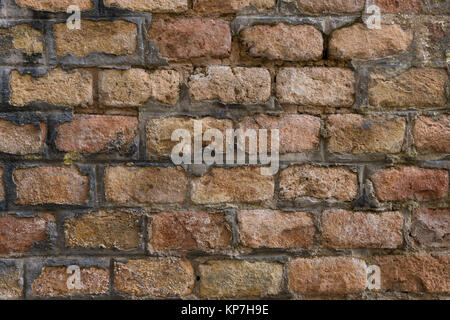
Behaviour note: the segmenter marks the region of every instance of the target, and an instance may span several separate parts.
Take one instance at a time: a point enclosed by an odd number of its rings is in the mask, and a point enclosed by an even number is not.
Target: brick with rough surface
[[[89,199],[90,181],[89,177],[81,173],[77,167],[34,167],[32,168],[19,168],[14,170],[13,175],[14,182],[16,183],[18,197],[15,203],[19,205],[57,204],[61,205],[65,204],[80,205],[85,204]]]
[[[387,13],[419,13],[423,6],[422,0],[375,0],[375,4],[380,8],[382,12]]]
[[[0,167],[0,201],[4,201],[5,199],[5,192],[4,188],[3,181],[4,168],[2,167]]]
[[[47,132],[47,128],[45,123],[41,122],[38,124],[33,123],[20,125],[8,120],[0,119],[0,152],[10,154],[23,155],[39,153],[43,150],[45,143]]]
[[[379,200],[386,201],[394,201],[413,200],[422,201],[442,198],[448,196],[449,175],[446,170],[430,169],[425,169],[417,167],[399,167],[380,170],[370,177],[374,185],[376,195]]]
[[[358,179],[356,174],[346,167],[318,167],[307,164],[300,166],[292,166],[286,169],[282,170],[280,177],[280,199],[293,200],[304,197],[309,197],[315,199],[335,199],[343,201],[350,201],[355,199],[358,193]]]
[[[58,135],[56,141],[56,146],[58,150],[66,152],[79,152],[85,154],[92,154],[105,152],[118,151],[121,153],[129,153],[135,146],[134,141],[137,135],[138,127],[138,119],[133,117],[115,116],[85,115],[75,115],[72,121],[63,124],[57,127]]]
[[[26,24],[20,24],[7,28],[0,28],[0,41],[2,45],[0,49],[0,54],[4,54],[13,51],[17,51],[25,53],[29,56],[36,54],[43,53],[44,49],[42,32],[33,28]]]
[[[414,212],[411,228],[411,235],[415,243],[418,247],[431,248],[450,248],[450,208],[445,208],[441,209],[419,209]]]
[[[420,116],[415,122],[413,133],[415,145],[420,154],[437,153],[450,153],[450,116],[446,115],[441,115],[437,117],[430,117]]]
[[[175,258],[158,258],[149,260],[132,260],[126,263],[116,262],[114,268],[114,289],[120,293],[140,297],[150,296],[155,297],[177,297],[189,295],[192,291],[194,286],[194,271],[189,261],[187,260]]]
[[[282,289],[283,266],[277,263],[238,261],[210,261],[199,266],[200,276],[200,295],[204,297],[213,298],[253,297],[268,296],[278,294]]]
[[[403,229],[403,216],[398,212],[385,212],[381,213],[363,212],[353,212],[342,210],[326,210],[322,216],[322,222],[323,242],[325,246],[333,248],[396,248],[401,246],[403,242],[402,227]]]
[[[108,167],[105,171],[105,190],[106,200],[115,203],[129,206],[143,204],[174,203],[179,203],[184,202],[186,196],[187,186],[187,176],[183,169],[179,167],[135,167],[119,166],[117,167]]]
[[[366,265],[363,261],[354,258],[340,257],[322,257],[310,259],[299,258],[291,260],[288,265],[289,271],[288,277],[289,281],[288,287],[290,291],[297,294],[314,295],[342,295],[359,293],[365,290],[366,286]]]
[[[317,14],[326,13],[357,13],[361,12],[364,8],[365,0],[296,0],[297,5],[300,11]]]
[[[81,11],[86,11],[92,9],[94,6],[92,0],[44,0],[46,1],[40,0],[14,0],[18,5],[22,7],[27,7],[32,9],[41,11],[60,12],[66,12],[68,7],[72,5],[75,5],[80,8]]]
[[[312,26],[308,25],[290,25],[282,23],[275,26],[265,25],[259,25],[251,27],[242,31],[240,35],[241,42],[252,57],[263,57],[272,60],[297,61],[314,61],[322,59],[324,45],[321,32]]]
[[[22,263],[12,260],[0,260],[0,300],[20,300],[23,296],[23,288],[24,284],[23,275],[23,268]]]
[[[311,247],[314,243],[314,237],[316,232],[316,228],[312,217],[309,213],[303,212],[286,212],[267,210],[244,210],[238,212],[238,221],[240,237],[241,242],[244,246],[252,248],[306,248]]]
[[[237,67],[233,68],[225,66],[213,66],[206,69],[206,74],[196,74],[191,77],[189,83],[189,90],[192,100],[196,102],[207,100],[218,100],[224,103],[262,103],[269,100],[271,93],[271,77],[269,71],[264,68],[249,68]]]
[[[295,104],[307,106],[317,106],[348,107],[352,106],[355,100],[355,90],[356,82],[354,72],[349,69],[338,68],[310,67],[304,68],[285,68],[278,72],[277,81],[276,93],[281,103]]]
[[[213,0],[193,0],[193,7],[196,12],[205,13],[234,13],[249,8],[254,8],[260,11],[267,10],[272,8],[276,5],[276,0],[219,0],[221,1]]]
[[[188,8],[188,0],[104,0],[105,6],[123,8],[128,9],[134,11],[142,11],[156,13],[180,13],[186,11]]]

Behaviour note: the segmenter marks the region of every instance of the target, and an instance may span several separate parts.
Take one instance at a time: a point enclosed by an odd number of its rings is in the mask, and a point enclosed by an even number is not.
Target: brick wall
[[[449,80],[450,8],[448,0],[374,0],[382,11],[382,29],[366,28],[363,0],[47,0],[2,0],[0,14],[0,271],[0,299],[29,299],[55,297],[102,298],[329,298],[371,299],[450,298],[450,203],[449,190],[450,144]],[[169,137],[176,128],[192,129],[193,118],[210,128],[255,128],[280,130],[280,171],[274,176],[262,175],[258,166],[174,166],[169,157],[173,144]],[[68,30],[66,8],[76,4],[82,11],[81,30]],[[373,264],[381,269],[381,289],[366,289],[367,272]],[[68,286],[72,265],[79,267],[81,286]]]

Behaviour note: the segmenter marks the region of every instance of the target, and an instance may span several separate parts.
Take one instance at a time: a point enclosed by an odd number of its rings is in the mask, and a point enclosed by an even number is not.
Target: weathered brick
[[[355,24],[355,25],[337,30],[332,33],[329,45],[329,56],[333,58],[346,60],[357,59],[376,59],[394,55],[406,51],[412,42],[413,36],[412,31],[405,31],[398,25],[382,25],[380,29],[369,29],[365,24]],[[362,43],[366,44],[363,46],[359,45]]]
[[[0,167],[0,201],[4,201],[5,199],[5,193],[3,183],[3,178],[4,168]]]
[[[133,11],[143,11],[157,13],[178,13],[186,11],[188,8],[188,0],[104,0],[105,6],[124,8],[129,9]]]
[[[422,154],[437,152],[438,153],[450,153],[450,116],[446,115],[442,115],[433,118],[421,116],[417,119],[414,126],[413,133],[416,149]]]
[[[282,171],[280,178],[280,197],[283,199],[292,200],[303,197],[310,197],[316,199],[335,199],[345,201],[350,201],[355,199],[358,193],[358,181],[357,174],[345,167],[319,167],[308,165],[292,166]]]
[[[118,151],[122,153],[129,153],[135,146],[134,141],[137,135],[138,125],[138,119],[134,117],[114,116],[86,115],[75,115],[72,121],[63,124],[57,127],[58,136],[56,140],[56,146],[58,150],[66,152],[79,152],[85,154],[91,154],[112,151]]]
[[[38,124],[29,124],[17,125],[11,121],[0,119],[0,152],[11,154],[22,155],[40,153],[44,147],[47,131],[45,123],[41,122]]]
[[[274,194],[274,180],[273,176],[261,175],[261,168],[257,167],[238,167],[233,169],[214,168],[207,174],[202,177],[193,179],[192,184],[192,202],[199,204],[214,204],[232,202],[239,202],[250,203],[271,200]]]
[[[317,14],[324,13],[358,13],[362,11],[365,4],[365,0],[296,0],[299,10],[309,13],[313,13]]]
[[[132,260],[126,263],[116,262],[114,269],[114,286],[116,291],[138,297],[150,296],[157,297],[176,297],[189,295],[192,291],[194,286],[194,271],[191,264],[188,260],[173,258],[161,258],[149,260]]]
[[[179,89],[181,81],[181,77],[178,72],[171,70],[159,70],[149,73],[142,69],[132,69],[124,71],[116,70],[106,70],[99,73],[99,91],[101,103],[107,106],[118,107],[131,107],[140,106],[144,104],[151,98],[163,103],[172,105],[176,104],[179,99]]]
[[[323,257],[311,259],[298,258],[290,261],[288,265],[289,269],[289,274],[288,276],[289,282],[288,286],[290,291],[297,294],[316,295],[343,295],[357,293],[364,291],[366,286],[366,264],[362,261],[354,258],[340,257]]]
[[[146,130],[147,150],[151,155],[160,156],[170,156],[173,149],[180,142],[175,142],[171,140],[172,134],[175,130],[182,129],[187,130],[191,135],[193,144],[194,134],[194,120],[201,121],[203,133],[204,134],[206,130],[213,129],[217,129],[221,131],[226,138],[226,130],[234,128],[231,120],[219,119],[208,117],[200,119],[196,119],[175,117],[169,117],[167,118],[156,118],[148,120]],[[211,144],[208,141],[206,145]]]
[[[319,145],[321,124],[320,118],[306,115],[296,115],[283,115],[279,117],[264,115],[257,115],[244,117],[238,126],[244,130],[253,129],[257,130],[262,129],[268,129],[267,150],[271,150],[271,141],[270,130],[279,130],[279,151],[282,153],[299,152],[317,150]]]
[[[421,200],[429,200],[442,198],[448,195],[449,176],[447,170],[426,169],[415,167],[401,167],[397,168],[390,168],[380,170],[371,176],[377,198],[383,201]]]
[[[180,203],[185,200],[187,188],[187,176],[183,169],[178,167],[131,167],[119,166],[117,167],[110,167],[106,168],[105,177],[105,190],[106,200],[119,204],[129,205],[140,204],[171,203]]]
[[[232,68],[224,66],[207,67],[206,74],[197,74],[191,77],[189,84],[191,97],[193,101],[214,100],[218,100],[225,103],[252,103],[265,102],[269,100],[271,93],[271,77],[269,71],[263,68],[246,68],[240,67]]]
[[[187,59],[204,57],[221,58],[229,57],[231,50],[231,31],[229,22],[223,20],[219,20],[195,18],[179,18],[175,19],[164,20],[160,19],[153,21],[148,34],[150,40],[158,47],[160,55],[169,59]]]
[[[23,268],[22,263],[12,260],[0,260],[0,300],[14,300],[22,298],[23,294],[23,286],[24,282],[23,277]]]
[[[420,209],[415,211],[412,222],[411,231],[411,235],[414,240],[416,245],[420,247],[426,247],[437,248],[441,247],[446,248],[450,248],[450,208],[445,208],[443,209]]]
[[[17,187],[17,200],[14,202],[19,205],[57,204],[85,204],[89,199],[89,190],[90,188],[89,177],[84,175],[75,167],[35,167],[31,168],[20,168],[14,170],[13,177]]]
[[[382,290],[409,292],[446,293],[450,292],[450,257],[443,255],[438,255],[434,256],[425,254],[420,254],[416,255],[410,255],[402,256],[398,255],[388,256],[379,256],[374,259],[373,263],[379,266],[381,270],[381,284]]]
[[[418,13],[421,11],[423,4],[421,0],[375,0],[375,4],[380,7],[381,11],[384,13]]]
[[[253,297],[268,296],[278,294],[281,290],[283,271],[283,266],[277,263],[238,261],[209,261],[199,266],[200,276],[200,293],[203,297],[216,298]]]
[[[268,210],[247,210],[238,212],[238,219],[240,238],[242,244],[247,247],[254,248],[306,248],[311,247],[314,243],[314,238],[316,231],[315,225],[311,215],[305,212],[284,212]]]
[[[151,223],[149,226],[149,235],[151,235],[150,246],[156,250],[179,250],[214,249],[221,249],[229,247],[232,241],[231,230],[223,214],[213,214],[202,212],[163,212],[151,217]]]
[[[94,295],[100,295],[107,294],[109,290],[109,270],[97,267],[80,267],[81,289],[69,288],[67,283],[72,273],[68,271],[67,267],[63,266],[44,266],[39,276],[34,281],[32,285],[32,294],[36,296],[46,296],[53,297],[75,295],[85,294]]]
[[[277,77],[277,96],[281,103],[286,103],[310,106],[321,106],[348,107],[352,106],[355,100],[355,90],[356,82],[354,72],[349,69],[316,67],[318,68],[285,68],[280,71]]]
[[[312,26],[308,25],[289,25],[281,23],[274,26],[266,25],[259,25],[248,28],[241,32],[240,37],[242,43],[252,56],[257,57],[263,57],[272,60],[299,61],[321,60],[323,53],[323,38],[321,32]]]
[[[403,216],[398,212],[370,213],[372,212],[353,212],[342,210],[328,210],[323,213],[322,219],[323,241],[325,246],[333,248],[396,248],[402,245],[403,241],[402,229],[403,227]]]
[[[41,31],[35,29],[26,24],[20,24],[7,28],[0,28],[0,39],[2,46],[0,49],[0,54],[7,53],[11,51],[17,51],[25,53],[28,55],[43,53],[43,39]]]
[[[66,12],[67,8],[72,5],[79,7],[81,11],[86,11],[94,7],[92,0],[48,0],[44,1],[40,0],[14,0],[18,5],[22,7],[27,7],[32,9],[41,11],[60,12]]]
[[[12,70],[10,82],[11,94],[10,100],[13,105],[19,106],[23,106],[33,102],[44,102],[55,105],[78,106],[87,106],[93,104],[93,75],[87,70],[77,69],[67,72],[60,69],[53,69],[41,78],[35,78],[28,74],[22,75],[16,70]]]
[[[370,104],[374,106],[406,108],[423,108],[444,107],[446,103],[446,96],[445,87],[448,80],[448,76],[446,70],[442,69],[416,68],[412,68],[407,71],[397,75],[397,74],[390,75],[376,72],[370,75],[369,94]]]
[[[259,11],[266,10],[273,8],[276,4],[276,0],[223,0],[219,1],[215,0],[193,0],[194,10],[198,12],[205,13],[214,13],[212,12],[221,13],[232,13],[240,11],[247,8],[254,8]]]
[[[130,55],[136,52],[137,46],[137,34],[138,36],[137,26],[135,23],[119,20],[111,22],[109,21],[96,21],[82,20],[80,30],[74,30],[67,28],[66,23],[54,24],[54,34],[57,56],[64,56],[70,54],[80,57],[85,57],[93,53],[101,53],[119,55]]]
[[[329,150],[333,152],[350,153],[397,153],[401,152],[405,137],[406,121],[404,117],[385,115],[363,116],[355,114],[343,114],[341,115],[332,115],[328,118],[326,128],[329,137],[328,144]]]
[[[8,255],[15,254],[21,254],[29,252],[33,245],[43,241],[50,241],[54,235],[55,229],[55,220],[53,216],[49,214],[41,214],[34,217],[21,217],[9,214],[0,217],[0,254],[4,254]]]
[[[135,213],[123,211],[99,211],[97,212],[92,212],[66,220],[64,224],[65,234],[65,243],[67,247],[74,248],[89,248],[130,249],[137,248],[140,244],[141,234],[139,224],[141,216]]]

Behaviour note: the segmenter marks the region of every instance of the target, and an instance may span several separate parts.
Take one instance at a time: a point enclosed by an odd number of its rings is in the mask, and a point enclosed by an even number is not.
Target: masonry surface
[[[449,195],[450,139],[449,67],[450,55],[450,2],[446,0],[375,0],[382,13],[381,29],[367,29],[364,0],[17,0],[0,0],[0,299],[80,298],[85,299],[228,299],[233,298],[320,299],[450,299],[450,199]],[[175,166],[170,159],[172,131],[179,128],[193,130],[193,120],[202,120],[203,127],[221,130],[242,128],[280,129],[280,171],[274,176],[262,176],[259,166]],[[81,30],[67,29],[67,6],[76,5],[82,10]],[[372,264],[381,267],[381,289],[371,290],[366,286],[367,272]],[[81,287],[67,287],[69,265],[80,267]]]

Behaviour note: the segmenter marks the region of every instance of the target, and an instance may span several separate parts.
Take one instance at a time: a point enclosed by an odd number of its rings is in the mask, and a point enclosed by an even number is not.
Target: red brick
[[[160,55],[166,58],[173,59],[187,59],[204,57],[221,58],[229,57],[231,50],[231,30],[228,22],[223,20],[218,20],[194,18],[179,18],[166,20],[161,19],[153,21],[148,35],[150,40],[158,47]]]
[[[317,14],[324,13],[358,13],[362,11],[364,7],[365,0],[296,0],[299,9],[304,12]]]
[[[380,7],[382,13],[419,13],[422,8],[422,0],[375,0],[375,4]]]
[[[151,217],[151,223],[149,227],[149,234],[151,237],[150,243],[152,248],[156,250],[181,250],[212,249],[223,249],[229,247],[232,241],[231,229],[223,214],[211,214],[203,212],[163,212]]]
[[[90,187],[89,178],[81,173],[76,167],[35,167],[33,168],[19,168],[14,171],[13,177],[17,187],[17,193],[18,197],[15,203],[19,205],[56,204],[75,204],[79,205],[84,204],[89,200],[89,191]]]
[[[5,199],[5,193],[3,183],[3,176],[4,170],[1,166],[0,169],[0,201],[4,201]]]
[[[445,255],[438,255],[434,256],[425,254],[420,254],[416,255],[409,255],[403,256],[399,255],[387,256],[379,256],[374,259],[373,264],[378,265],[381,270],[381,284],[382,290],[387,291],[415,292],[434,293],[448,293],[450,290],[450,258]]]
[[[333,248],[396,248],[402,245],[403,241],[402,229],[403,227],[403,216],[398,212],[386,212],[382,213],[362,212],[353,212],[342,210],[329,210],[324,212],[322,218],[323,242],[325,246]]]
[[[311,215],[305,212],[285,212],[266,210],[254,210],[250,211],[239,211],[238,218],[240,237],[241,242],[244,246],[252,248],[307,248],[313,246],[316,228]]]
[[[418,247],[441,248],[450,248],[450,208],[446,208],[442,209],[420,209],[415,211],[413,217],[411,228],[411,235]]]
[[[53,216],[49,214],[42,214],[29,218],[14,216],[16,215],[7,214],[0,217],[0,254],[20,254],[29,252],[33,245],[43,241],[49,241],[53,235],[51,230],[55,230],[55,220]]]
[[[449,176],[447,171],[434,169],[424,169],[416,167],[399,167],[380,170],[371,176],[377,198],[383,201],[421,200],[429,200],[447,197],[448,193]]]
[[[205,13],[232,13],[240,11],[244,9],[251,8],[255,8],[259,11],[269,9],[274,7],[276,3],[276,0],[223,0],[219,1],[215,0],[193,0],[194,10],[198,12]]]
[[[366,264],[362,261],[357,259],[344,257],[323,257],[319,258],[307,259],[299,258],[291,260],[288,265],[289,269],[289,282],[288,286],[290,291],[297,294],[314,295],[342,295],[358,293],[364,291],[366,286]]]
[[[122,153],[127,153],[135,146],[134,141],[136,137],[138,128],[138,119],[133,117],[113,116],[87,115],[75,115],[72,121],[63,124],[57,127],[58,135],[56,142],[56,146],[60,151],[69,152],[79,152],[85,154],[91,154],[112,151],[118,151]]]
[[[444,115],[432,118],[423,116],[416,120],[413,132],[415,145],[420,154],[425,154],[434,152],[441,153],[450,153],[450,116]]]

